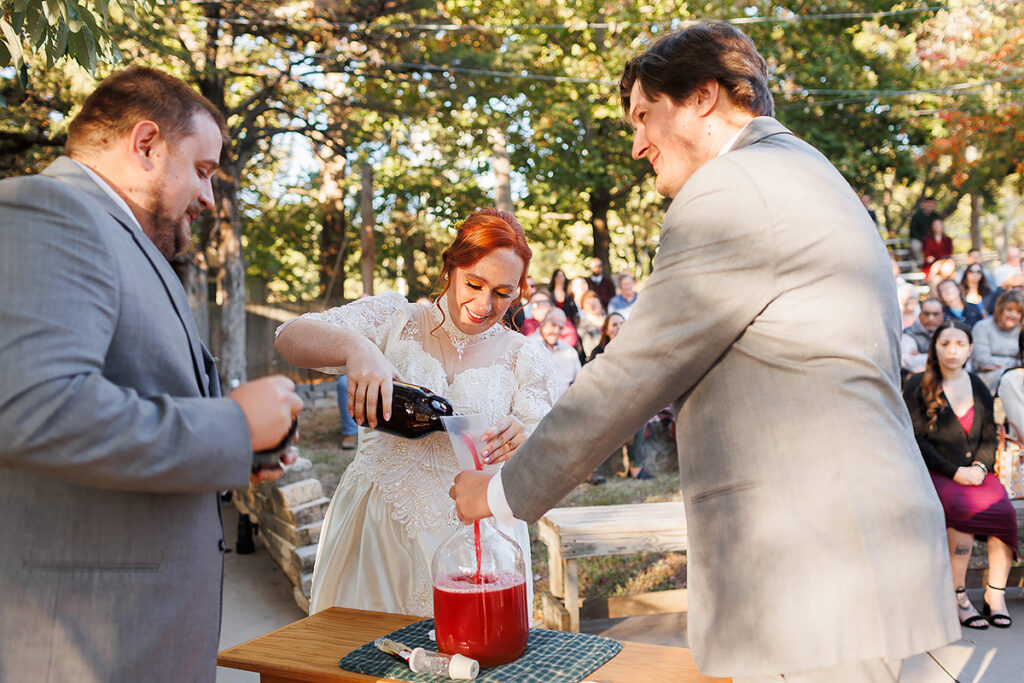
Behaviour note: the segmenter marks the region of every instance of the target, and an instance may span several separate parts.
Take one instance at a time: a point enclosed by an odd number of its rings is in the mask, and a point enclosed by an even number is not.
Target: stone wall
[[[325,495],[309,460],[300,457],[297,462],[287,468],[284,476],[276,482],[252,485],[247,489],[234,492],[234,502],[240,513],[248,515],[249,519],[256,527],[256,536],[294,586],[293,593],[296,603],[308,613],[312,573],[322,524],[330,501]]]

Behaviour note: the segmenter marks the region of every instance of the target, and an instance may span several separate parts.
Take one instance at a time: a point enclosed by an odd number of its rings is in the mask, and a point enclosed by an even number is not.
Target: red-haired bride
[[[411,303],[395,292],[364,298],[322,313],[303,315],[278,329],[275,346],[284,358],[298,366],[348,373],[348,406],[357,423],[374,426],[378,399],[389,406],[393,378],[420,385],[450,400],[457,414],[486,413],[492,425],[483,459],[502,463],[520,446],[554,401],[550,360],[542,344],[501,326],[506,309],[526,291],[526,275],[532,255],[521,226],[510,213],[486,209],[471,214],[459,227],[453,244],[443,253],[442,288],[433,303]],[[312,584],[311,613],[335,606],[427,616],[433,613],[430,562],[435,549],[459,524],[448,491],[459,468],[447,435],[436,431],[421,439],[409,440],[361,427],[357,454],[335,491],[321,533]],[[524,553],[529,574],[529,542],[525,524],[518,522],[514,535]],[[527,576],[527,585],[532,605],[532,579]]]

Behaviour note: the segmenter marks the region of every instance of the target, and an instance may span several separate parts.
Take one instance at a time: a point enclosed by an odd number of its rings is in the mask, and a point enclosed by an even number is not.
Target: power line
[[[383,69],[424,71],[432,73],[477,75],[508,79],[533,80],[609,86],[617,86],[619,81],[536,74],[524,70],[519,72],[507,72],[451,66],[418,63],[374,62],[348,59],[361,67],[376,67]],[[1024,73],[977,81],[957,83],[939,87],[903,90],[861,89],[815,89],[796,87],[784,90],[774,89],[773,94],[827,95],[851,95],[869,99],[876,97],[900,97],[923,94],[951,95],[980,88],[997,83],[1024,80]],[[326,55],[314,55],[318,57],[326,57]]]
[[[616,21],[595,22],[575,21],[561,23],[505,24],[444,23],[384,24],[319,20],[223,18],[202,17],[204,21],[227,25],[303,28],[308,29],[341,29],[349,31],[398,32],[404,31],[423,32],[496,32],[551,31],[613,30],[629,28],[640,28],[655,31],[678,28],[693,20],[674,19],[656,22]],[[846,20],[864,20],[914,14],[931,13],[948,8],[943,5],[934,5],[900,10],[811,14],[785,14],[774,16],[754,16],[727,18],[721,20],[733,24],[796,23],[811,21]],[[193,5],[223,5],[222,0],[191,0]],[[977,5],[989,5],[989,2],[981,2]]]

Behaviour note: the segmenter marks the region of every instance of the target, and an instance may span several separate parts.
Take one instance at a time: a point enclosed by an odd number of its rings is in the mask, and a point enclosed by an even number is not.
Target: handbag
[[[1024,444],[1008,436],[1006,424],[999,424],[999,430],[998,441],[995,458],[995,470],[994,474],[1007,491],[1008,496],[1011,500],[1024,499]]]

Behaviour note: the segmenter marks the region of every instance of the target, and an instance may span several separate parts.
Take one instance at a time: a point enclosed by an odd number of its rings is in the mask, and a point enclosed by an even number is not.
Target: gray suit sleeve
[[[0,346],[0,360],[4,367],[0,389],[0,467],[36,472],[75,483],[102,488],[173,493],[218,490],[247,486],[251,454],[247,423],[239,405],[230,399],[192,397],[179,397],[166,394],[142,396],[134,388],[116,383],[107,376],[111,341],[118,327],[122,268],[99,226],[113,220],[62,182],[34,177],[8,181],[0,186]],[[138,355],[159,357],[161,348],[137,348]],[[131,320],[128,325],[147,325],[153,321]]]
[[[699,170],[669,207],[653,272],[626,323],[606,351],[584,367],[574,383],[516,455],[504,466],[502,478],[508,501],[517,518],[532,522],[539,518],[660,409],[686,395],[769,302],[776,283],[774,268],[779,260],[763,201],[742,171],[724,157]]]

